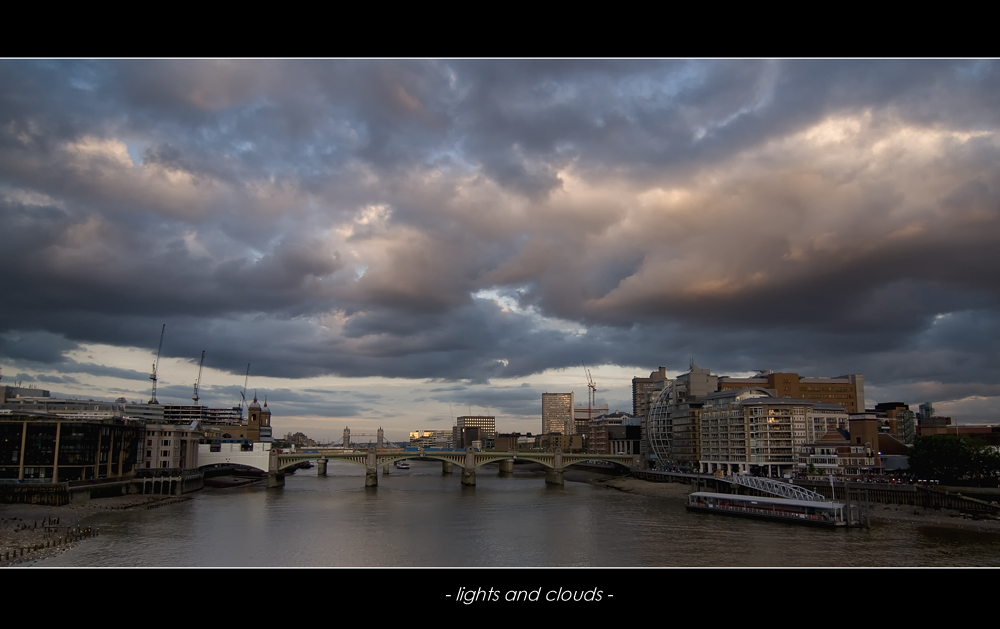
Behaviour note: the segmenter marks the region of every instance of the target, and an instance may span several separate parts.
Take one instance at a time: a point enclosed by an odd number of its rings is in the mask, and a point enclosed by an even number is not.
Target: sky
[[[499,431],[540,431],[541,393],[573,391],[585,403],[589,368],[601,403],[631,411],[631,379],[665,366],[671,377],[686,371],[691,360],[719,375],[748,375],[759,368],[821,376],[864,374],[868,407],[887,401],[930,403],[960,424],[999,423],[1000,371],[1000,64],[990,60],[6,60],[0,61],[0,362],[3,383],[37,387],[70,398],[149,400],[151,368],[165,323],[156,397],[164,403],[189,403],[203,350],[202,404],[235,407],[245,381],[272,409],[275,434],[302,431],[315,438],[338,440],[344,427],[404,440],[410,430],[447,429],[462,414],[495,414]]]

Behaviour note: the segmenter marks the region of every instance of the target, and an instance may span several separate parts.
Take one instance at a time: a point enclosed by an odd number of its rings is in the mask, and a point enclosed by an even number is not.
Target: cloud
[[[33,375],[21,372],[14,377],[14,381],[18,383],[24,382],[26,383],[37,382],[63,384],[81,384],[76,379],[68,376],[52,376],[44,374]]]
[[[49,61],[0,61],[0,267],[5,273],[5,305],[0,311],[0,356],[22,369],[140,380],[140,371],[66,359],[81,343],[150,349],[167,322],[164,356],[189,359],[205,349],[207,366],[240,375],[249,361],[261,376],[295,379],[328,375],[462,382],[467,389],[426,393],[437,404],[444,398],[527,414],[530,400],[512,389],[484,398],[483,384],[586,363],[636,366],[639,375],[659,364],[685,364],[689,355],[721,372],[773,367],[828,375],[863,372],[887,393],[991,397],[998,375],[989,358],[998,310],[1000,223],[1000,74],[994,61],[979,61]],[[327,399],[301,403],[303,413],[357,416],[385,402],[359,398],[322,409]]]
[[[58,334],[42,331],[23,332],[11,332],[0,333],[0,355],[10,359],[23,360],[30,362],[47,363],[61,362],[64,358],[64,353],[79,347],[76,343],[67,340]]]

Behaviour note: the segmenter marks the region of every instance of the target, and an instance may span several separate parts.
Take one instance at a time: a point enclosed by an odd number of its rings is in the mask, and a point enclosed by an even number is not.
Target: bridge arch
[[[636,455],[569,454],[546,452],[516,451],[504,452],[480,451],[471,453],[476,468],[492,463],[509,460],[534,462],[550,469],[569,467],[591,461],[605,461],[629,470],[636,465]],[[441,461],[455,465],[463,469],[467,467],[470,453],[466,451],[454,450],[452,451],[422,451],[384,452],[375,454],[375,465],[379,467],[403,460]],[[287,469],[304,461],[317,461],[325,457],[328,461],[338,460],[364,467],[369,465],[369,454],[365,452],[313,452],[283,453],[279,455],[278,469]]]

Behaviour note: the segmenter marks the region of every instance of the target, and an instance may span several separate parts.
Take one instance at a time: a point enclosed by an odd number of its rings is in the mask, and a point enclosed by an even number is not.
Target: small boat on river
[[[395,461],[395,467],[398,469],[410,469],[410,464],[405,460]]]
[[[844,503],[834,502],[808,501],[773,497],[752,496],[706,492],[696,492],[689,495],[688,510],[697,512],[719,514],[824,527],[838,527],[847,525]]]

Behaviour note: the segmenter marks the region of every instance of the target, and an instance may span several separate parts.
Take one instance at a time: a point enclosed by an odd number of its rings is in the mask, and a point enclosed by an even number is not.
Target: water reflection
[[[686,512],[682,501],[648,498],[569,481],[564,487],[547,486],[541,473],[521,472],[501,477],[494,468],[479,471],[476,488],[461,487],[458,474],[441,475],[439,464],[414,462],[410,470],[392,470],[375,489],[363,487],[363,472],[347,465],[330,465],[327,478],[307,471],[288,477],[285,488],[269,490],[262,486],[204,490],[193,495],[190,501],[153,510],[114,512],[92,517],[88,522],[101,528],[101,535],[58,556],[36,562],[38,566],[718,566],[1000,566],[1000,539],[998,535],[902,524],[876,525],[868,530],[828,530]]]

